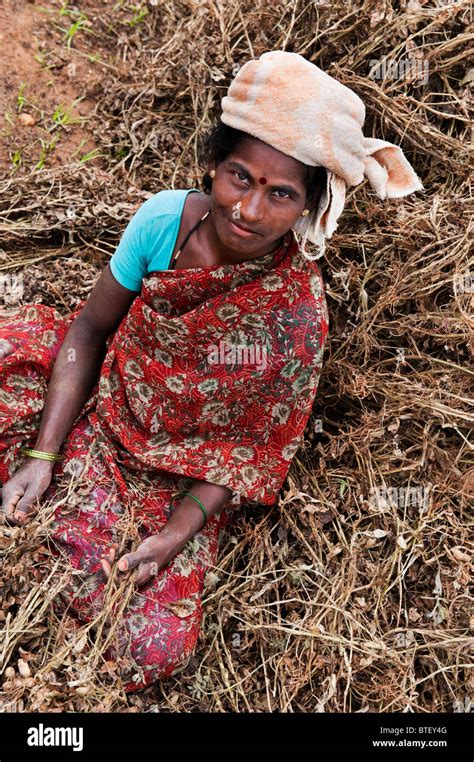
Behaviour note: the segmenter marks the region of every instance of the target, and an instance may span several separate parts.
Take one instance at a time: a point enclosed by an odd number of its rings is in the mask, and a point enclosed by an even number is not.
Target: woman
[[[363,135],[364,107],[357,95],[297,54],[274,50],[243,65],[222,101],[222,117],[207,146],[207,194],[195,190],[161,191],[140,207],[87,301],[67,319],[44,305],[29,305],[0,313],[0,380],[0,481],[3,485],[2,508],[8,521],[22,526],[30,520],[37,498],[57,498],[52,535],[80,575],[54,605],[67,605],[81,621],[90,621],[103,606],[105,585],[115,562],[121,574],[136,570],[137,591],[122,615],[119,646],[125,690],[131,691],[176,673],[188,663],[199,634],[202,592],[207,569],[216,563],[219,531],[243,503],[274,505],[304,431],[317,390],[328,321],[321,271],[303,248],[307,237],[323,251],[325,238],[331,236],[344,204],[345,188],[367,177],[380,197],[405,195],[422,186],[398,147]],[[120,544],[124,535],[136,547],[128,552]],[[303,235],[300,245],[293,232]]]

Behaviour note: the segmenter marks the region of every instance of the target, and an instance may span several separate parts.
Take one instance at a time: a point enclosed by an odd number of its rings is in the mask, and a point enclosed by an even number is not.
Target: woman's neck
[[[277,249],[283,242],[285,236],[282,236],[276,241],[258,251],[248,253],[226,247],[219,238],[214,222],[212,211],[198,228],[196,232],[199,244],[202,248],[202,250],[211,252],[216,265],[235,264],[259,258]]]

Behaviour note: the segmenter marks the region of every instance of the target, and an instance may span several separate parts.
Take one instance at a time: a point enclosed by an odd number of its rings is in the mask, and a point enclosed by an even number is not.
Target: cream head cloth
[[[303,237],[303,251],[307,239],[319,248],[316,258],[324,253],[325,239],[330,237],[336,228],[338,219],[344,208],[347,187],[357,185],[366,177],[380,199],[402,197],[424,188],[400,147],[386,141],[364,136],[362,130],[365,118],[365,105],[356,93],[298,54],[275,49],[245,63],[239,70],[221,101],[222,112],[221,122],[251,135],[307,165],[325,167],[327,176],[326,188],[322,192],[317,209],[295,223],[294,230]]]

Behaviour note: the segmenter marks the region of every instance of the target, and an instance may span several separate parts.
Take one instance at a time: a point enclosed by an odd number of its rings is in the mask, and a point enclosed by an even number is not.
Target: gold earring
[[[307,216],[309,213],[309,209],[305,208],[307,209],[304,209],[301,216]]]
[[[216,173],[215,169],[211,169],[209,173],[210,177],[214,178]]]

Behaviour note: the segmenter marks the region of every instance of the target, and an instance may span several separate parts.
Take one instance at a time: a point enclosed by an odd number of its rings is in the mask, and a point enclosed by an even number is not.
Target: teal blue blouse
[[[188,192],[199,192],[199,189],[179,190],[162,190],[144,202],[133,216],[124,231],[118,246],[110,261],[110,268],[114,277],[121,285],[130,290],[140,292],[143,277],[152,271],[167,270],[176,242],[185,201]]]

